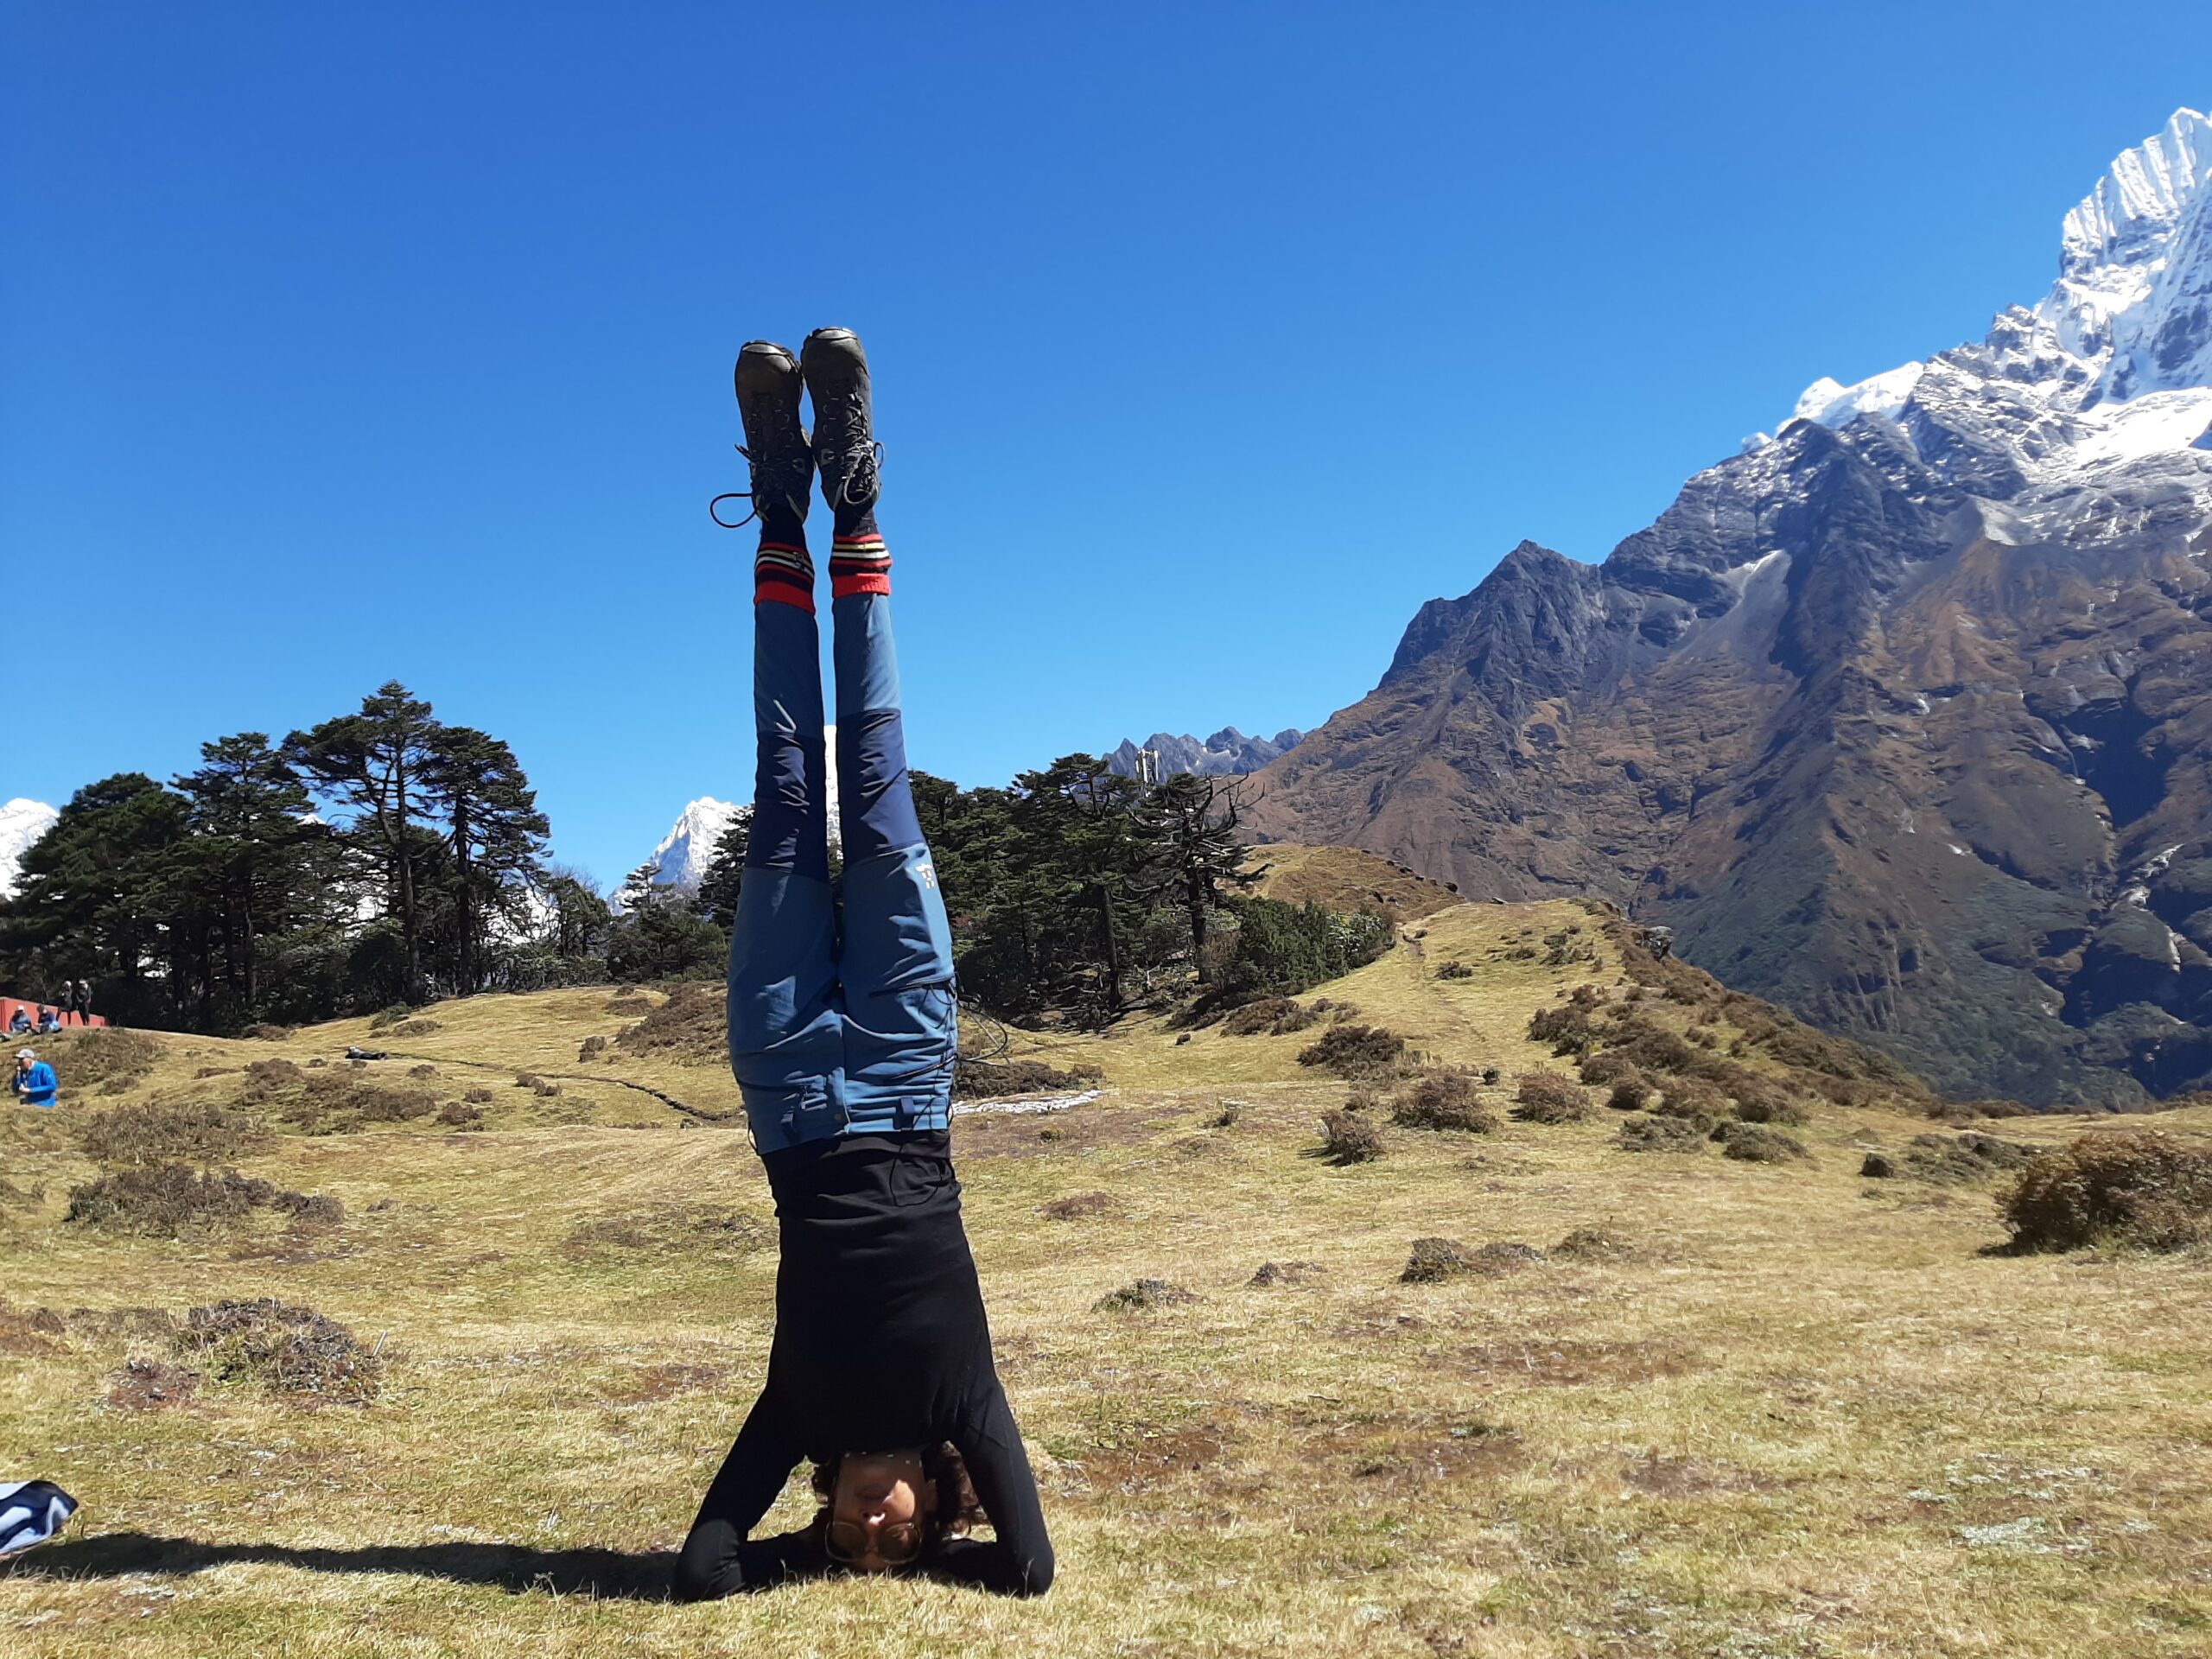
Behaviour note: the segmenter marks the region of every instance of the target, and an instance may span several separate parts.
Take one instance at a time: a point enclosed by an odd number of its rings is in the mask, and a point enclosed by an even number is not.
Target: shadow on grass
[[[265,1563],[332,1573],[399,1573],[496,1586],[513,1593],[581,1594],[604,1599],[666,1600],[676,1557],[672,1552],[630,1553],[595,1548],[547,1550],[514,1545],[454,1541],[429,1544],[331,1548],[213,1542],[125,1531],[61,1540],[0,1567],[0,1584],[14,1580],[109,1578],[137,1573],[188,1574],[232,1563]]]

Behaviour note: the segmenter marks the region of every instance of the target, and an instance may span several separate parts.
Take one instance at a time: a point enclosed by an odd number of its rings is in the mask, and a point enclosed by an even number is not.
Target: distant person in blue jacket
[[[11,1079],[11,1090],[27,1103],[44,1109],[55,1105],[58,1091],[58,1079],[51,1065],[38,1059],[35,1052],[28,1047],[17,1052],[16,1071]]]
[[[10,1034],[22,1034],[29,1033],[32,1029],[32,1019],[28,1007],[18,1006],[12,1015],[8,1027]]]
[[[50,1007],[41,1007],[35,1030],[41,1034],[58,1031],[61,1026],[56,1010]]]

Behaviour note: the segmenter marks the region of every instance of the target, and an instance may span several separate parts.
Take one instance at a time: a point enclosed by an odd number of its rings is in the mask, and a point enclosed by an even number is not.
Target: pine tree
[[[433,763],[433,740],[438,728],[430,703],[416,699],[397,681],[391,681],[364,699],[360,711],[288,735],[283,747],[283,758],[301,772],[318,794],[353,814],[353,833],[365,837],[384,864],[399,905],[407,998],[419,1001],[423,993],[421,909],[416,874],[422,854],[420,823],[429,798],[423,775]]]
[[[1222,907],[1225,888],[1242,892],[1253,883],[1243,869],[1246,849],[1236,835],[1242,817],[1241,779],[1227,782],[1192,774],[1176,774],[1148,792],[1135,809],[1137,832],[1149,848],[1147,874],[1152,887],[1173,893],[1185,911],[1191,933],[1194,963],[1201,985],[1212,977],[1206,953],[1208,916]]]
[[[453,982],[459,994],[472,995],[485,984],[486,918],[495,912],[510,912],[543,852],[549,825],[509,745],[474,728],[440,724],[431,729],[421,776],[425,803],[444,814],[454,941]]]
[[[750,804],[740,806],[716,841],[692,906],[695,913],[728,929],[734,926],[747,855],[749,849],[753,809]]]

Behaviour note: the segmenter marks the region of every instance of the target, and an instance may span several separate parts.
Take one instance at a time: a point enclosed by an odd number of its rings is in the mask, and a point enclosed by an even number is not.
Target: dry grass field
[[[67,1540],[0,1572],[0,1647],[50,1656],[757,1654],[1706,1656],[2203,1656],[2212,1649],[2212,1263],[2203,1253],[2005,1255],[1992,1180],[1861,1178],[1870,1147],[1901,1156],[1932,1123],[1893,1109],[1820,1103],[1796,1133],[1812,1155],[1777,1164],[1624,1148],[1601,1088],[1585,1122],[1508,1120],[1519,1074],[1561,1065],[1525,1028],[1580,983],[1620,992],[1619,951],[1580,906],[1445,907],[1408,921],[1398,950],[1315,995],[1349,1002],[1431,1058],[1498,1070],[1487,1134],[1383,1127],[1381,1158],[1343,1166],[1320,1157],[1318,1119],[1348,1088],[1296,1061],[1323,1027],[1273,1037],[1133,1021],[1107,1034],[1025,1040],[1021,1053],[1103,1071],[1101,1096],[1061,1114],[969,1116],[956,1130],[969,1216],[1007,1384],[1038,1465],[1061,1560],[1058,1586],[1038,1604],[915,1582],[822,1582],[705,1607],[665,1601],[667,1562],[763,1371],[775,1258],[766,1190],[740,1128],[734,1090],[681,1003],[655,1033],[614,1039],[664,999],[594,990],[447,1003],[372,1034],[362,1020],[254,1042],[170,1038],[48,1115],[13,1109],[0,1148],[0,1478],[53,1477],[85,1502]],[[135,1154],[96,1115],[154,1101],[200,1103],[216,1163],[270,1184],[232,1214],[170,1238],[66,1217],[72,1192]],[[352,1378],[306,1395],[177,1328],[190,1308],[272,1296],[344,1324],[361,1350]],[[1457,1240],[1471,1265],[1435,1283],[1400,1280],[1416,1239]],[[1989,1125],[2007,1139],[2055,1146],[2112,1122],[2037,1118]],[[1147,1278],[1183,1292],[1135,1307],[1100,1300]],[[2152,1119],[2179,1137],[2212,1134],[2212,1109]],[[338,1058],[351,1042],[408,1055],[355,1069]],[[777,1522],[805,1515],[795,1481]],[[658,1087],[689,1112],[608,1080]]]

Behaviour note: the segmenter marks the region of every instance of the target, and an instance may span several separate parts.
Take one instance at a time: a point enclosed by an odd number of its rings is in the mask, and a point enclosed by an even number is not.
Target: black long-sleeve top
[[[947,1131],[847,1136],[772,1153],[764,1159],[776,1201],[781,1246],[775,1333],[764,1387],[703,1503],[679,1573],[689,1593],[715,1596],[827,1569],[819,1542],[810,1531],[747,1541],[800,1459],[952,1444],[960,1451],[996,1537],[991,1541],[952,1540],[932,1563],[937,1573],[1010,1594],[1039,1594],[1050,1585],[1054,1562],[1035,1484],[995,1367],[976,1270],[964,1231]]]

